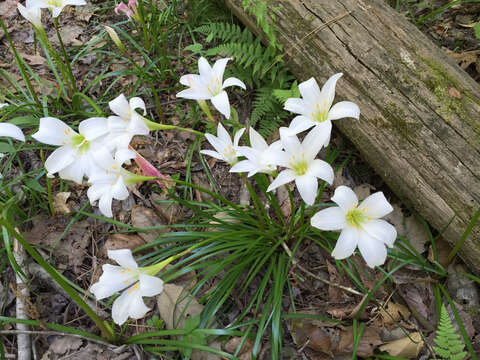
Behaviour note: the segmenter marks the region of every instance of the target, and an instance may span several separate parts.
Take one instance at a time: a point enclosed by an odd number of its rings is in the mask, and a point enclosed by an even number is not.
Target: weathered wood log
[[[343,72],[344,76],[337,84],[337,101],[343,99],[356,102],[361,110],[360,120],[343,119],[333,122],[355,145],[364,157],[398,196],[409,203],[437,229],[442,230],[451,222],[442,235],[453,245],[458,242],[480,204],[480,86],[439,48],[403,17],[387,6],[384,0],[285,0],[268,2],[276,19],[274,24],[279,42],[284,48],[288,66],[301,82],[314,75],[321,84],[334,73]],[[480,225],[476,225],[459,254],[474,271],[480,273]],[[252,31],[260,32],[255,18],[242,10],[242,0],[225,0],[228,6]]]

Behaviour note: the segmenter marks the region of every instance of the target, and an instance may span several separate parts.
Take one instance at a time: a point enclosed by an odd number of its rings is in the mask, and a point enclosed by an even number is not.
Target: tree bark
[[[402,16],[396,13],[381,0],[285,0],[269,2],[269,9],[275,17],[274,25],[279,43],[283,46],[289,68],[301,82],[313,76],[321,83],[337,72],[345,73],[338,83],[336,101],[344,99],[358,103],[361,110],[360,120],[344,119],[333,122],[355,145],[364,157],[400,198],[410,204],[438,230],[444,230],[443,235],[452,245],[458,242],[480,204],[480,86],[448,56]],[[460,252],[461,257],[475,272],[480,273],[480,225],[476,224]],[[242,0],[226,0],[227,4],[240,19],[257,34],[261,32],[254,17],[242,10]]]

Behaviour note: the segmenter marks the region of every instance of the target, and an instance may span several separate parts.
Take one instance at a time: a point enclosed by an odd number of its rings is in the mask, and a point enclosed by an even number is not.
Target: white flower
[[[86,0],[31,0],[32,6],[38,8],[46,8],[50,9],[52,13],[52,17],[54,18],[58,17],[65,6],[70,5],[86,5]]]
[[[144,101],[138,97],[132,97],[129,102],[122,93],[121,95],[109,102],[110,109],[118,116],[112,116],[108,117],[108,125],[110,133],[107,140],[108,143],[117,149],[127,149],[132,138],[136,135],[149,135],[149,129],[141,115],[136,112],[136,109],[142,109],[144,114],[146,113],[146,107]]]
[[[311,220],[312,226],[324,230],[342,230],[332,254],[335,259],[343,259],[352,255],[357,245],[368,266],[372,268],[385,262],[387,254],[386,246],[392,247],[397,235],[395,227],[380,218],[390,213],[393,209],[381,191],[368,196],[358,207],[358,199],[354,192],[349,188],[345,186],[340,186],[336,189],[332,199],[339,207],[331,207],[320,211],[313,216]]]
[[[102,267],[103,273],[99,279],[99,281],[91,286],[90,290],[95,296],[99,300],[109,297],[115,293],[126,289],[114,302],[112,308],[112,316],[115,323],[121,325],[130,317],[134,319],[141,319],[150,309],[145,305],[142,296],[154,296],[160,294],[163,290],[163,281],[159,278],[151,275],[143,268],[139,268],[132,255],[130,249],[122,249],[120,250],[108,250],[108,257],[117,262],[120,266],[106,264]]]
[[[8,123],[2,123],[4,122],[0,123],[0,137],[10,137],[20,141],[25,141],[25,137],[21,129],[15,125]],[[0,153],[0,158],[3,158],[5,155],[2,153]],[[2,107],[1,105],[0,108]]]
[[[224,89],[231,86],[238,86],[245,90],[246,86],[242,81],[234,77],[231,77],[223,81],[223,77],[226,65],[230,58],[225,58],[217,60],[212,68],[206,59],[202,57],[198,60],[199,75],[193,74],[184,75],[180,79],[180,83],[191,88],[179,92],[176,96],[178,97],[197,100],[210,100],[217,110],[221,113],[228,119],[230,118],[230,106],[228,96]]]
[[[214,147],[216,151],[206,150],[201,150],[200,153],[225,161],[231,165],[234,165],[237,161],[238,154],[237,151],[239,141],[245,130],[245,128],[238,130],[235,134],[233,143],[228,133],[222,125],[218,122],[217,133],[217,137],[207,133],[205,136],[210,144]]]
[[[17,4],[17,7],[21,15],[31,23],[32,23],[35,28],[42,28],[41,15],[41,8],[37,6],[38,1],[34,0],[26,0],[26,6],[20,5],[22,4]]]
[[[43,143],[60,147],[53,152],[47,159],[45,163],[45,167],[49,177],[58,172],[61,178],[74,181],[81,184],[84,176],[89,176],[96,164],[93,159],[100,144],[99,138],[108,132],[107,123],[107,119],[103,118],[90,118],[83,121],[79,124],[79,133],[76,132],[62,121],[52,117],[40,118],[40,126],[38,132],[31,136],[38,141]]]
[[[273,173],[276,169],[276,165],[272,163],[270,154],[273,152],[278,152],[282,150],[282,145],[280,140],[268,145],[262,136],[250,126],[249,135],[251,147],[241,146],[238,147],[237,153],[247,158],[247,160],[243,160],[235,164],[230,170],[230,172],[248,172],[248,177],[252,176],[257,173]]]
[[[280,128],[280,134],[282,145],[285,150],[271,154],[271,161],[277,165],[288,168],[280,172],[276,179],[271,183],[267,190],[270,191],[280,186],[295,180],[296,185],[302,199],[309,205],[313,205],[317,194],[318,186],[317,178],[323,179],[330,184],[333,182],[334,174],[332,167],[326,162],[315,158],[319,152],[325,141],[326,134],[318,129],[313,129],[304,139],[301,144],[296,135],[292,136],[284,131],[286,128]]]
[[[330,140],[330,135],[332,127],[331,120],[349,117],[358,119],[360,114],[359,106],[346,100],[332,105],[335,95],[335,88],[337,80],[344,74],[338,73],[329,78],[320,91],[317,82],[313,77],[306,81],[299,84],[299,88],[302,98],[291,98],[286,101],[284,109],[300,115],[293,119],[289,127],[290,135],[295,135],[314,126],[320,128],[324,132],[329,134],[325,141],[325,146],[327,146]]]
[[[0,109],[4,107],[6,107],[10,105],[7,103],[0,103]]]
[[[135,152],[127,149],[117,151],[114,159],[108,149],[105,147],[96,152],[95,157],[95,161],[99,167],[97,171],[93,172],[89,177],[89,182],[91,185],[87,192],[88,199],[92,203],[99,199],[99,209],[104,216],[111,217],[113,216],[111,207],[113,199],[124,200],[129,196],[129,192],[126,186],[136,182],[132,179],[135,175],[122,168],[123,163],[128,160],[135,158]]]

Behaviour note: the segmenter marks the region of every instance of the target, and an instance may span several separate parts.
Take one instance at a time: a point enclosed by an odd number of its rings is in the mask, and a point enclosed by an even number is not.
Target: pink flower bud
[[[129,18],[133,15],[133,12],[125,3],[121,2],[114,10],[114,11],[118,16],[120,12],[122,12],[127,15],[128,19]]]
[[[133,11],[136,8],[138,3],[137,0],[129,0],[128,3],[128,7],[130,7]]]
[[[169,187],[170,181],[168,181],[171,177],[161,174],[159,170],[155,168],[152,164],[137,152],[131,147],[129,147],[130,150],[135,151],[136,155],[135,161],[142,171],[143,175],[148,176],[152,176],[164,179],[163,181],[159,180],[152,180],[155,182],[163,189]]]

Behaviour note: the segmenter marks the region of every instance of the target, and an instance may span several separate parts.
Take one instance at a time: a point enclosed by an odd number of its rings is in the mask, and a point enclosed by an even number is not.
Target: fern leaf
[[[452,323],[445,306],[442,304],[438,326],[434,342],[439,346],[433,346],[434,351],[445,360],[463,360],[467,354],[464,350],[465,346],[456,331]]]

